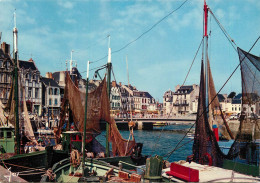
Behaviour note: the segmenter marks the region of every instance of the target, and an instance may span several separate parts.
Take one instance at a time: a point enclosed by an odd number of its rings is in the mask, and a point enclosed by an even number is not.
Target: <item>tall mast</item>
[[[72,55],[74,51],[75,50],[71,50],[71,54],[70,67],[70,74],[72,74],[72,70],[73,64]]]
[[[82,159],[82,176],[84,177],[85,161],[85,157],[86,151],[85,153],[86,137],[86,131],[87,115],[87,105],[88,95],[88,91],[89,75],[89,63],[90,63],[88,60],[87,67],[87,71],[86,86],[86,92],[85,105],[85,109],[84,124],[83,138],[82,147],[83,158]]]
[[[130,88],[129,76],[128,65],[127,55],[126,58],[127,72],[128,84],[129,90]],[[132,102],[130,96],[130,91],[129,93],[129,97],[128,95],[130,102],[130,111],[131,123],[132,121]]]
[[[208,106],[209,102],[208,95],[208,73],[209,75],[208,70],[208,31],[207,33],[208,25],[208,7],[206,1],[207,0],[204,0],[204,36],[203,34],[204,39],[204,43],[205,47],[204,46],[205,52],[204,56],[205,70],[205,83],[206,87],[205,85],[206,93],[205,93],[206,95],[205,97],[206,101],[206,106]],[[208,116],[208,112],[209,108],[207,107],[207,114]]]
[[[14,91],[15,109],[15,128],[16,150],[16,154],[20,154],[20,142],[19,125],[19,112],[18,107],[19,103],[18,78],[18,31],[16,27],[16,15],[14,11],[14,21],[13,38],[13,49],[14,67]]]
[[[107,71],[107,90],[109,102],[110,100],[110,96],[111,88],[110,84],[111,76],[111,69],[112,65],[111,60],[111,55],[110,40],[110,34],[108,37],[108,56]],[[106,157],[109,157],[110,155],[109,151],[110,147],[109,143],[108,139],[109,141],[109,124],[107,121],[106,126]],[[109,103],[110,106],[110,102]]]

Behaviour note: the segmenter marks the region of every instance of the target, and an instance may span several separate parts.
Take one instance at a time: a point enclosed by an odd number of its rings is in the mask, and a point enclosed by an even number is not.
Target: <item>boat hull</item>
[[[43,151],[39,151],[26,154],[22,154],[13,156],[7,159],[2,159],[1,165],[7,168],[11,168],[11,171],[18,174],[19,172],[19,177],[31,182],[36,180],[36,182],[40,181],[41,177],[45,173],[47,169],[52,167],[55,163],[67,157],[68,157],[68,153],[63,151],[57,150],[53,150],[53,148],[52,147],[48,147]]]

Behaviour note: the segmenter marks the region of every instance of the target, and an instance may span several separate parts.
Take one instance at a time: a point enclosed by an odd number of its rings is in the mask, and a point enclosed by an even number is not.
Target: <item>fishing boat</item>
[[[2,124],[0,128],[0,157],[1,161],[0,164],[14,173],[19,174],[20,177],[28,181],[39,181],[48,168],[52,167],[53,164],[67,157],[68,157],[68,151],[64,150],[56,150],[51,146],[43,147],[39,145],[34,135],[26,105],[25,98],[25,94],[24,89],[22,85],[21,78],[19,70],[18,49],[17,39],[18,37],[18,31],[15,24],[13,31],[14,43],[14,52],[13,59],[8,55],[14,67],[12,80],[12,84],[8,102],[5,107],[0,101],[0,115]],[[21,92],[23,103],[22,107],[24,112],[23,119],[19,114],[20,109],[19,108],[19,92]],[[32,146],[26,148],[31,152],[25,153],[25,143],[29,141],[31,142]]]
[[[208,13],[210,12],[213,17],[216,18],[212,11],[208,6],[204,0],[204,21],[203,42],[204,46],[201,63],[200,82],[200,89],[197,116],[195,124],[196,125],[193,146],[193,154],[187,157],[187,161],[181,161],[172,163],[169,168],[163,170],[163,179],[174,181],[205,182],[230,182],[256,182],[260,181],[259,176],[259,167],[260,163],[259,159],[260,131],[259,126],[260,120],[255,113],[260,101],[259,79],[260,77],[260,58],[249,53],[252,48],[247,52],[237,46],[237,52],[239,56],[239,63],[236,69],[240,66],[242,83],[242,111],[239,119],[240,123],[239,129],[236,136],[231,132],[223,114],[218,100],[215,88],[211,71],[208,53],[208,35],[207,31]],[[229,139],[225,142],[231,145],[226,149],[219,148],[224,142],[218,142],[219,134],[218,130]],[[229,40],[232,44],[235,41]],[[223,32],[227,32],[222,27]]]
[[[49,173],[42,177],[41,182],[50,181],[56,181],[67,182],[72,180],[76,182],[84,180],[99,180],[106,175],[109,175],[112,171],[114,176],[130,173],[129,170],[135,170],[136,173],[139,166],[145,164],[146,157],[141,155],[142,148],[142,144],[136,143],[134,139],[123,140],[114,120],[110,115],[110,104],[109,100],[110,92],[110,85],[111,69],[112,65],[111,60],[111,48],[108,49],[108,62],[105,67],[107,70],[107,77],[105,77],[97,88],[88,94],[89,66],[89,61],[87,68],[86,91],[85,93],[81,92],[77,86],[77,82],[73,82],[73,78],[67,73],[66,78],[66,82],[64,98],[61,111],[61,121],[59,125],[59,128],[56,133],[56,137],[60,139],[61,133],[63,138],[67,139],[67,146],[72,150],[70,158],[62,160],[53,166]],[[74,123],[74,130],[76,131],[62,133],[61,127],[66,123],[64,119],[65,113],[71,113],[71,116]],[[102,132],[100,126],[101,122],[106,123],[106,147],[104,147],[94,138]],[[112,144],[112,153],[110,150],[110,141]],[[139,177],[141,176],[133,175],[133,177]],[[122,171],[124,169],[127,171]]]
[[[167,126],[167,123],[165,122],[155,122],[154,121],[153,126]]]

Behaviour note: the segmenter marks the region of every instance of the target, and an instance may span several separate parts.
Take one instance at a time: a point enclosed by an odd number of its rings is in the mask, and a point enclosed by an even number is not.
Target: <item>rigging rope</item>
[[[189,74],[193,64],[199,51],[201,46],[203,42],[203,37],[198,48],[194,57],[191,65],[188,72],[182,85],[182,86],[184,85]],[[161,137],[161,135],[165,127],[164,125],[163,127],[160,134],[157,138],[156,142],[157,142],[159,142],[159,141]],[[171,110],[166,119],[167,119],[169,118],[171,113],[172,113],[173,108],[172,106]],[[153,148],[153,152],[152,154],[155,152],[157,143],[156,143],[155,144]],[[193,124],[191,128],[195,125]],[[189,131],[191,130],[190,128]]]
[[[164,20],[170,16],[172,14],[181,8],[188,0],[185,0],[180,6],[173,10],[161,19],[158,21],[147,30],[140,35],[136,38],[128,43],[124,46],[117,50],[112,52],[111,54],[113,54],[121,51],[126,48],[130,45],[138,40],[153,29],[154,28]],[[98,62],[106,58],[109,55],[107,55],[103,57],[94,61],[93,62],[93,63]]]
[[[210,103],[206,106],[206,108],[201,114],[198,118],[199,118],[206,112],[207,112],[208,109],[210,105],[222,90],[227,83],[231,78],[241,64],[247,56],[247,54],[246,54],[244,58],[239,63],[231,74],[223,85],[213,98]],[[169,158],[178,147],[179,145],[187,135],[195,124],[195,122],[189,129],[183,137],[178,143],[169,155],[167,159],[168,160]],[[256,44],[260,38],[260,36],[259,36],[250,49],[247,53],[248,53],[251,51]]]
[[[210,8],[208,8],[209,11],[217,23],[220,28],[224,34],[225,36],[228,40],[236,52],[237,52],[236,46],[237,48],[237,46],[235,42],[230,36],[221,24],[220,22],[216,17]]]
[[[201,41],[196,53],[194,58],[193,59],[192,63],[185,78],[183,83],[182,86],[184,85],[186,81],[192,67],[198,53],[203,42],[203,38],[202,41]]]

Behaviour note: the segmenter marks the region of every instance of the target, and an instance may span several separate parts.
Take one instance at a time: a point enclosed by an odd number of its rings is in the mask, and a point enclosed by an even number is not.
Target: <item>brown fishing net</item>
[[[219,102],[215,88],[215,87],[211,71],[209,59],[207,59],[208,80],[208,97],[210,105],[209,106],[209,124],[212,130],[212,125],[217,125],[218,129],[219,129],[221,134],[227,139],[230,140],[230,139],[234,139],[234,137],[227,123],[224,115]]]
[[[110,105],[107,93],[107,86],[105,78],[101,83],[96,89],[96,90],[88,94],[87,119],[86,125],[87,131],[94,134],[100,133],[100,120],[105,121],[109,123],[109,141],[112,142],[112,150],[114,156],[118,155],[119,156],[130,155],[134,146],[135,146],[135,141],[128,141],[122,138],[120,133],[117,128],[116,124],[114,120],[110,115]],[[66,78],[66,82],[64,98],[62,105],[61,114],[61,122],[59,125],[59,129],[57,133],[58,137],[60,135],[62,126],[64,125],[65,121],[66,112],[68,108],[72,111],[73,120],[75,128],[79,131],[83,131],[84,124],[85,106],[85,93],[83,93],[76,87],[67,71]]]
[[[223,162],[223,157],[228,158],[227,156],[223,154],[219,147],[214,134],[211,129],[211,127],[209,123],[208,118],[206,106],[206,89],[205,84],[204,67],[203,60],[201,66],[200,88],[198,105],[198,109],[196,121],[196,126],[194,140],[193,149],[194,159],[195,161],[200,163],[201,164],[209,164],[215,166],[221,166]]]
[[[19,128],[22,129],[23,129],[24,134],[29,140],[35,142],[37,145],[37,140],[36,142],[34,134],[33,130],[29,116],[26,104],[25,94],[26,95],[25,91],[25,87],[23,85],[21,80],[21,76],[19,74],[18,78],[19,104],[18,102],[19,120]],[[15,107],[14,90],[14,86],[12,81],[10,92],[8,97],[8,101],[6,105],[7,106],[3,106],[5,112],[5,116],[8,118],[8,123],[15,127]],[[7,120],[4,122],[7,123]],[[22,114],[23,111],[23,116]]]

